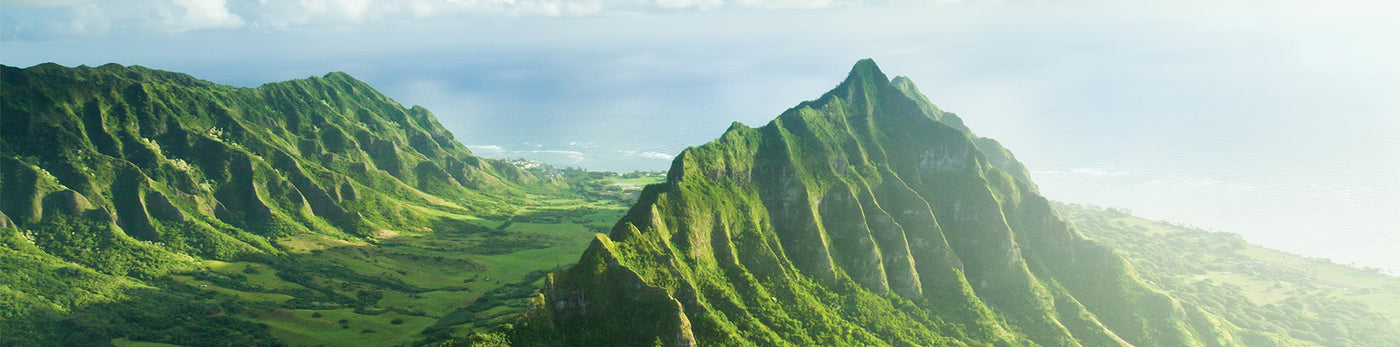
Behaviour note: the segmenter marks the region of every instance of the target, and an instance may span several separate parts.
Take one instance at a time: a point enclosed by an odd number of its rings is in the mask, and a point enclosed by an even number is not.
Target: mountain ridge
[[[1143,236],[1171,228],[1124,216],[1121,211],[1054,205],[1040,194],[1024,165],[996,140],[973,134],[959,116],[935,106],[907,76],[890,78],[867,58],[832,89],[755,128],[734,121],[716,140],[680,152],[662,183],[645,186],[629,209],[621,175],[572,169],[530,168],[473,155],[422,106],[403,106],[343,71],[246,88],[215,84],[181,73],[115,64],[69,68],[50,63],[23,69],[0,65],[0,257],[0,345],[102,345],[138,341],[203,345],[460,344],[579,345],[1137,345],[1208,346],[1263,345],[1388,345],[1400,335],[1390,319],[1337,297],[1309,296],[1325,283],[1302,270],[1240,261],[1259,254],[1236,237],[1178,229],[1159,240]],[[1347,296],[1384,303],[1394,282],[1374,281]],[[1261,295],[1230,284],[1279,288]],[[657,180],[634,172],[625,185]],[[1193,264],[1176,253],[1215,261]],[[576,259],[576,266],[546,274]]]
[[[929,104],[907,77],[889,81],[871,59],[859,60],[843,82],[817,99],[801,102],[761,128],[735,124],[715,141],[685,150],[674,160],[666,183],[647,187],[636,204],[606,238],[597,238],[575,268],[551,276],[539,308],[551,318],[536,321],[534,334],[573,344],[646,344],[655,341],[669,345],[718,344],[876,344],[1207,345],[1200,336],[1236,342],[1228,328],[1187,320],[1188,309],[1140,280],[1114,251],[1088,240],[1060,217],[1038,192],[1024,167],[1000,144],[967,132],[960,119]],[[624,308],[651,307],[668,313],[660,321],[630,316]],[[1265,340],[1283,339],[1265,332],[1242,331]],[[624,332],[607,327],[646,327]]]
[[[344,71],[246,88],[215,84],[186,74],[118,64],[70,68],[48,62],[23,69],[0,65],[0,196],[0,237],[5,275],[0,277],[0,305],[12,305],[0,317],[5,328],[4,344],[43,341],[88,344],[107,336],[137,336],[149,341],[170,341],[171,335],[204,340],[208,331],[220,331],[237,344],[257,345],[275,341],[262,326],[218,313],[230,306],[204,299],[184,301],[175,274],[215,279],[203,263],[249,261],[272,267],[296,248],[281,243],[292,237],[375,243],[389,230],[432,230],[446,218],[509,218],[532,194],[561,194],[565,186],[555,177],[539,177],[504,161],[477,157],[453,137],[425,107],[400,105]],[[294,295],[351,305],[354,299],[318,285],[300,269],[282,268],[284,287],[309,289]],[[351,276],[373,287],[414,288],[392,280]],[[154,315],[190,316],[196,323],[171,325]],[[25,273],[71,274],[70,278],[53,279]],[[248,291],[254,285],[225,283]],[[135,306],[150,313],[132,313]]]

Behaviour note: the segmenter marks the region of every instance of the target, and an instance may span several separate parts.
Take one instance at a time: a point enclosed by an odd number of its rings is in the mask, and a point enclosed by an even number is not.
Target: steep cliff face
[[[338,238],[366,236],[375,230],[412,224],[416,213],[435,210],[474,215],[509,214],[523,190],[549,189],[534,177],[510,165],[475,157],[421,107],[406,108],[343,72],[243,89],[219,85],[177,73],[111,64],[93,68],[44,64],[22,69],[0,65],[0,176],[0,210],[14,222],[5,224],[28,231],[37,246],[52,254],[72,254],[65,259],[111,274],[158,275],[164,268],[139,261],[117,266],[110,259],[126,259],[132,249],[161,258],[176,258],[182,254],[225,260],[240,254],[276,251],[267,239],[306,232]],[[87,223],[112,232],[84,230],[73,236],[66,231],[75,223]]]
[[[686,150],[675,159],[666,183],[646,187],[640,200],[607,237],[598,239],[574,268],[554,275],[542,301],[550,319],[538,325],[570,344],[685,344],[718,345],[761,344],[833,345],[1028,344],[1064,346],[1151,345],[1189,346],[1230,342],[1224,328],[1188,325],[1188,313],[1175,300],[1141,281],[1129,265],[1112,250],[1087,239],[1055,213],[1033,184],[1024,166],[994,140],[974,136],[957,116],[938,109],[905,77],[889,80],[870,59],[858,62],[844,82],[817,100],[800,103],[760,129],[736,123],[716,141]]]

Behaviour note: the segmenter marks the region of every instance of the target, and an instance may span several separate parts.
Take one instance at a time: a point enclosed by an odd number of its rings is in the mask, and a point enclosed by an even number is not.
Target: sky
[[[24,67],[50,61],[69,66],[115,63],[184,72],[209,81],[245,87],[345,70],[405,105],[424,105],[479,156],[531,158],[556,165],[615,171],[664,170],[678,151],[714,139],[735,120],[758,127],[800,101],[816,98],[839,83],[857,59],[873,57],[887,75],[909,75],[935,104],[960,115],[977,134],[998,139],[1027,164],[1045,196],[1061,201],[1130,208],[1140,216],[1241,234],[1250,242],[1299,254],[1400,271],[1400,228],[1393,221],[1400,213],[1400,86],[1399,3],[1379,0],[998,1],[684,0],[630,1],[513,0],[220,0],[42,1],[0,1],[0,64]]]

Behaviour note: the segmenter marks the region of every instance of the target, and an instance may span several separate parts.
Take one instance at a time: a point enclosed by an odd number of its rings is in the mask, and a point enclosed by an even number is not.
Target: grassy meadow
[[[574,264],[595,233],[607,232],[631,204],[620,187],[639,187],[665,179],[661,175],[633,177],[601,174],[594,193],[613,198],[605,199],[535,195],[509,217],[490,219],[440,213],[441,219],[429,227],[377,231],[374,237],[361,242],[311,234],[287,236],[274,241],[286,254],[231,262],[203,259],[200,270],[170,275],[168,285],[208,292],[237,318],[267,325],[273,336],[291,345],[399,345],[427,339],[460,338],[516,319],[526,307],[526,298],[536,293],[545,272]],[[113,344],[139,347],[145,342],[121,340]]]

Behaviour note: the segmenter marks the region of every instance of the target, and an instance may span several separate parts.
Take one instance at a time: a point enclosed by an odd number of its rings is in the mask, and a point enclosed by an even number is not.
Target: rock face
[[[1184,309],[1171,298],[1144,284],[1114,251],[1086,239],[1054,212],[1032,183],[1025,167],[995,141],[973,135],[957,116],[934,107],[907,78],[888,79],[871,60],[859,61],[844,82],[817,100],[803,102],[760,129],[735,124],[716,141],[683,151],[674,161],[666,183],[647,187],[637,203],[606,237],[595,241],[574,268],[558,273],[545,292],[543,331],[574,345],[686,344],[688,335],[701,345],[925,345],[961,342],[972,344],[1108,345],[1200,345],[1227,332],[1186,324]]]

